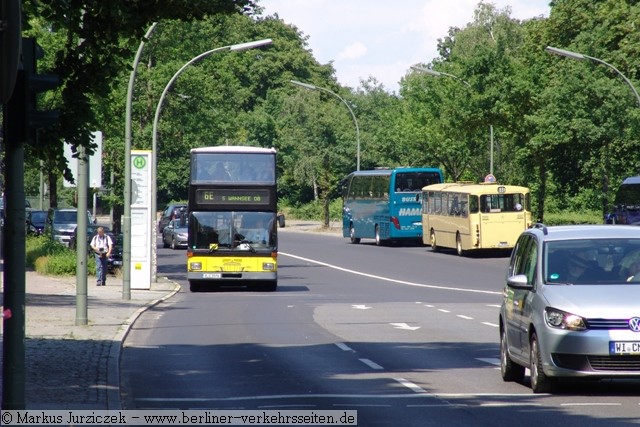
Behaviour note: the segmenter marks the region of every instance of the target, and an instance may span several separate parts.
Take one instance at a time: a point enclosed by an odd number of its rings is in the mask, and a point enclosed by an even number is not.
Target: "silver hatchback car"
[[[640,227],[617,225],[546,226],[538,224],[521,234],[511,255],[499,318],[501,373],[504,381],[522,381],[527,367],[531,372],[531,386],[534,393],[552,392],[559,378],[591,378],[640,377]]]

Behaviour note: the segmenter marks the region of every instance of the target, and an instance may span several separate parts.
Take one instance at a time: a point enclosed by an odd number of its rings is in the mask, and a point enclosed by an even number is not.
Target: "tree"
[[[129,66],[129,61],[143,34],[150,23],[162,19],[181,19],[187,21],[201,18],[207,14],[230,14],[250,11],[254,6],[252,0],[161,0],[116,0],[108,2],[93,0],[79,0],[64,2],[53,0],[28,0],[23,2],[23,8],[28,21],[24,26],[26,35],[36,36],[39,43],[43,44],[51,66],[49,71],[59,75],[62,83],[57,105],[60,111],[60,124],[44,134],[37,149],[32,151],[35,157],[45,160],[50,175],[49,180],[51,203],[56,206],[56,190],[58,174],[62,171],[67,179],[72,179],[62,152],[62,141],[71,144],[74,153],[80,145],[92,152],[95,147],[91,144],[90,133],[99,127],[94,107],[97,100],[106,98],[113,89],[118,75]]]

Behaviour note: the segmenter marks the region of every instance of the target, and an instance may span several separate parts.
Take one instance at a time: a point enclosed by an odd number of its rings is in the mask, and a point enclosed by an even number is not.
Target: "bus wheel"
[[[378,225],[376,225],[375,230],[375,242],[377,246],[382,246],[383,244],[383,242],[380,235],[380,230]]]
[[[351,225],[350,230],[350,240],[352,244],[356,244],[360,243],[360,238],[355,237],[355,230],[353,226],[354,225]]]
[[[465,252],[462,248],[461,238],[459,233],[457,233],[456,236],[456,251],[459,256],[463,256],[465,253]]]
[[[436,239],[435,231],[432,229],[430,232],[430,243],[432,251],[436,252],[439,250]]]

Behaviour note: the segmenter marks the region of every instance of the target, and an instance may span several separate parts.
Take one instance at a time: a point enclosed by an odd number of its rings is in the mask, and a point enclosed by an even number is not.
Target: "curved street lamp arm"
[[[164,99],[166,95],[175,81],[187,67],[214,53],[226,50],[237,51],[250,49],[272,44],[271,38],[243,43],[220,47],[205,52],[196,56],[182,66],[172,77],[165,87],[158,102],[153,122],[152,139],[152,166],[151,170],[152,174],[150,183],[151,191],[152,233],[152,254],[151,281],[156,283],[157,279],[155,257],[155,247],[157,227],[155,225],[155,214],[157,207],[157,185],[156,181],[157,177],[157,130],[159,117]]]
[[[631,89],[635,96],[639,106],[640,106],[640,96],[630,80],[620,71],[614,66],[613,65],[608,63],[603,60],[593,57],[585,55],[584,55],[586,59],[587,58],[591,60],[605,65],[609,67],[615,71],[626,83]]]
[[[294,80],[290,80],[291,83],[305,88],[311,90],[319,90],[327,92],[336,97],[343,102],[348,109],[352,117],[355,124],[356,129],[357,151],[357,171],[361,170],[360,169],[360,137],[359,126],[355,115],[352,109],[346,101],[346,100],[336,93],[326,88],[321,87],[306,83]]]
[[[354,121],[356,129],[357,149],[357,171],[361,170],[360,169],[360,145],[359,128],[357,120],[355,115],[352,109],[346,101],[346,100],[336,93],[328,89],[320,87],[316,87],[319,89],[329,93],[335,96],[342,101],[349,111]]]
[[[549,46],[544,49],[548,52],[556,55],[561,56],[567,57],[576,60],[581,60],[588,59],[602,64],[612,69],[620,76],[621,76],[626,83],[631,89],[635,96],[639,106],[640,106],[640,96],[630,80],[620,71],[614,66],[601,59],[590,56],[583,54]]]

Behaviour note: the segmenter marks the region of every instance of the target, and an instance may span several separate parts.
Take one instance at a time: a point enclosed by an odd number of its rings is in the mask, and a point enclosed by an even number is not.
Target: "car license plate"
[[[122,261],[116,261],[118,260],[114,261],[113,260],[113,265],[116,266],[120,266],[122,265]]]
[[[204,279],[217,279],[221,278],[221,274],[219,273],[204,273],[203,276]]]
[[[640,341],[627,341],[621,342],[611,341],[609,347],[610,351],[610,355],[640,355]]]

